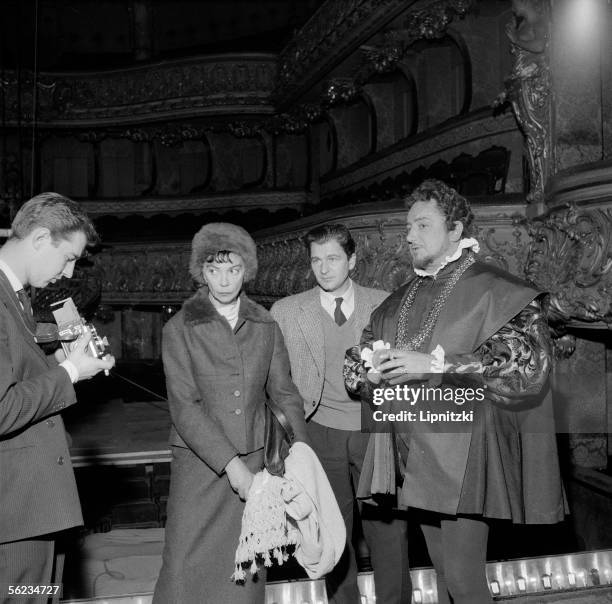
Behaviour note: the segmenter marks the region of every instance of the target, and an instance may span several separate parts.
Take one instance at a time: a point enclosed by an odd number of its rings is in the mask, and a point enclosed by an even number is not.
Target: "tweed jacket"
[[[208,297],[208,288],[203,286],[166,325],[163,332],[162,354],[172,421],[170,444],[189,448],[220,476],[229,461],[237,454],[247,454],[263,447],[264,437],[265,400],[268,396],[284,409],[296,435],[296,439],[308,442],[299,394],[290,377],[289,360],[281,332],[268,311],[242,294],[237,325],[233,330],[227,320],[216,311]]]
[[[321,304],[320,299],[320,288],[316,286],[310,290],[278,300],[272,307],[270,312],[279,325],[283,333],[289,354],[293,379],[303,399],[305,415],[307,419],[314,414],[320,404],[323,391],[325,374],[325,357],[324,334],[320,321]],[[359,343],[362,331],[369,322],[371,314],[389,294],[385,291],[364,287],[353,282],[355,298],[354,316],[355,343]]]
[[[63,422],[57,412],[76,402],[76,395],[68,374],[52,356],[48,358],[34,341],[34,336],[28,329],[16,296],[6,276],[0,270],[0,544],[58,531],[82,524],[81,510]]]

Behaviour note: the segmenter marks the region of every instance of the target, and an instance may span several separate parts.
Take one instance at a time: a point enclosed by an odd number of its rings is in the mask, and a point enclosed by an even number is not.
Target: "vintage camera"
[[[108,339],[100,336],[92,323],[88,322],[80,315],[76,306],[71,298],[68,298],[51,304],[52,313],[58,326],[58,337],[66,356],[71,350],[71,343],[78,338],[81,334],[91,332],[91,339],[88,346],[90,355],[98,358],[102,358],[108,353],[107,348],[109,346]],[[108,376],[108,370],[104,373]]]

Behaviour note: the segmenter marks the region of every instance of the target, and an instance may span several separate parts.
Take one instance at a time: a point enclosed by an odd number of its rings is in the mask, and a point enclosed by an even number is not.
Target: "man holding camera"
[[[63,277],[71,278],[75,263],[87,246],[97,242],[96,229],[78,204],[56,193],[42,193],[25,203],[14,218],[9,239],[0,250],[0,602],[12,601],[9,596],[17,587],[44,586],[52,583],[55,533],[82,524],[81,510],[64,427],[59,412],[76,402],[74,383],[113,367],[115,360],[110,354],[101,360],[87,353],[91,336],[85,333],[77,339],[66,358],[61,352],[47,357],[36,342],[36,327],[29,298],[24,289],[27,285],[41,288]],[[32,594],[31,599],[18,595],[19,603],[47,601]]]

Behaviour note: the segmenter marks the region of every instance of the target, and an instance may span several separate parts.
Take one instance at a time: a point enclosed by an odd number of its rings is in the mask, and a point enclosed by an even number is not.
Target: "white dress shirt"
[[[336,307],[336,298],[341,297],[343,298],[340,308],[348,321],[354,310],[355,304],[355,294],[352,280],[349,278],[349,288],[342,294],[333,294],[320,288],[320,301],[323,308],[330,316],[333,320]]]

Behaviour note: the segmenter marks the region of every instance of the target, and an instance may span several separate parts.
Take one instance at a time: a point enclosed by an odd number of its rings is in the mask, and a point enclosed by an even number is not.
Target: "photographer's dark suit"
[[[50,582],[53,559],[53,533],[82,524],[81,511],[63,423],[57,412],[76,402],[75,392],[67,371],[51,356],[47,357],[35,341],[29,320],[4,272],[0,269],[0,590],[0,602],[5,602],[8,584],[42,584]],[[21,604],[28,601],[22,595],[17,602]]]

